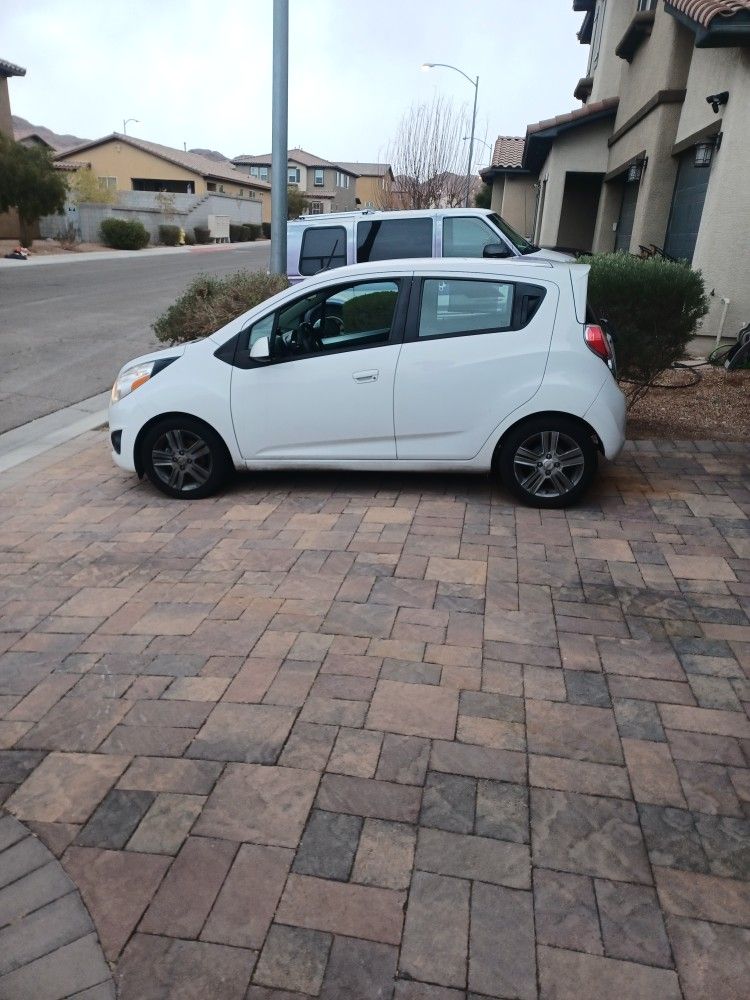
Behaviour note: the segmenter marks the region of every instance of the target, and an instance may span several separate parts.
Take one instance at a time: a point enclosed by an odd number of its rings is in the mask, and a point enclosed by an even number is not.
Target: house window
[[[207,182],[207,190],[210,192],[215,192],[216,190],[216,183],[214,182]]]
[[[345,174],[340,171],[336,171],[336,186],[347,189],[350,185],[350,178],[348,174]]]
[[[239,196],[242,197],[244,197],[244,188],[240,188],[239,192]]]
[[[591,76],[596,68],[598,64],[601,42],[604,16],[603,3],[596,2],[594,13],[594,20],[592,28],[590,53],[587,76]]]
[[[322,187],[324,184],[324,170],[321,168],[316,168],[314,174],[314,186],[318,187]]]
[[[258,175],[261,180],[267,181],[269,174],[269,168],[265,166],[259,168]]]
[[[292,185],[296,185],[300,183],[300,169],[295,167],[288,167],[288,183]]]
[[[256,166],[251,166],[250,168],[250,172],[251,176],[258,177],[259,175],[259,168]]]
[[[310,201],[310,212],[309,214],[313,215],[324,214],[324,207],[322,201]]]
[[[99,186],[103,189],[108,190],[116,190],[117,186],[117,178],[109,176],[100,176],[98,179]]]
[[[638,5],[637,9],[639,12],[644,11],[650,11],[655,9],[657,5],[658,0],[638,0]]]

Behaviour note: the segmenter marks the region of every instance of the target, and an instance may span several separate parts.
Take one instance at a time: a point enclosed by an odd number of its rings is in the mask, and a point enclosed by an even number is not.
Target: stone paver
[[[514,997],[532,1000],[690,1000],[744,997],[750,973],[750,466],[745,445],[632,442],[578,509],[544,512],[519,508],[483,477],[268,473],[245,478],[210,501],[179,505],[111,467],[101,434],[81,441],[74,489],[65,462],[45,463],[30,493],[20,482],[6,487],[0,521],[0,802],[0,996],[12,1000],[112,1000],[115,977],[121,1000],[481,1000]]]

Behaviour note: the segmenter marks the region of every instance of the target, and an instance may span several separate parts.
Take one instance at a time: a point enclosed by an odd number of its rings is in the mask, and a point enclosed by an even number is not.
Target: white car
[[[579,498],[594,476],[599,453],[614,459],[624,444],[625,402],[613,375],[614,356],[610,340],[587,312],[588,265],[516,258],[510,260],[454,259],[401,260],[349,266],[320,274],[263,302],[203,340],[148,354],[123,367],[113,386],[109,417],[114,462],[122,468],[148,477],[163,493],[175,498],[205,498],[218,490],[233,469],[302,468],[498,472],[509,491],[536,507],[564,507]]]

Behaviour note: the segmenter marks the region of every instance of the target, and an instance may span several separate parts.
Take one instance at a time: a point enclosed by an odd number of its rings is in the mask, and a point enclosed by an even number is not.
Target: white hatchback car
[[[614,459],[624,443],[625,401],[613,376],[614,356],[610,340],[587,312],[588,265],[537,260],[426,259],[354,265],[318,275],[267,300],[203,340],[148,354],[124,366],[115,380],[109,414],[113,459],[121,468],[146,475],[164,493],[175,498],[204,498],[218,490],[232,469],[303,468],[498,472],[506,486],[521,500],[538,507],[564,507],[579,498],[595,474],[599,452]]]

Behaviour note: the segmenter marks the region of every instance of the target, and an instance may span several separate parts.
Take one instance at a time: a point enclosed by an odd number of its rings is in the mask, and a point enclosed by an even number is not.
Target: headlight
[[[118,401],[148,381],[155,375],[177,359],[173,358],[165,358],[129,366],[123,369],[117,377],[112,388],[111,399],[113,403]]]

